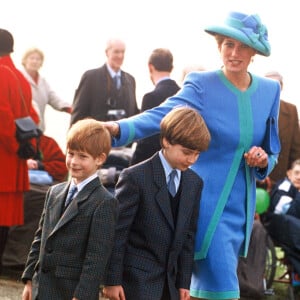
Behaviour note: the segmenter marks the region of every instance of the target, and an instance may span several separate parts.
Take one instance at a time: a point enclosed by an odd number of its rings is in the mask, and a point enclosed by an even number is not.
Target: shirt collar
[[[166,182],[168,182],[169,176],[173,169],[167,161],[164,156],[162,152],[162,150],[159,151],[159,156],[163,166],[165,172]],[[181,171],[177,169],[175,169],[177,173],[177,181],[181,182],[180,181],[181,177]]]
[[[116,72],[109,66],[110,65],[106,63],[107,68],[109,73],[111,77],[112,78],[113,78],[117,75],[121,77],[121,70],[118,70],[118,72]]]
[[[171,79],[170,78],[169,76],[164,76],[166,77],[163,77],[158,80],[156,84],[157,84],[162,81],[167,80]]]
[[[77,185],[77,187],[79,193],[89,182],[90,182],[98,176],[98,172],[94,173],[94,174],[87,178]],[[74,186],[77,184],[75,184],[73,179],[72,178],[71,183],[69,189],[73,188],[71,187]]]

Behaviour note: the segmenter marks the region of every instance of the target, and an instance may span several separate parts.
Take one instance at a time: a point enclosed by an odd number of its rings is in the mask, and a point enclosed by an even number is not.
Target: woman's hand
[[[251,167],[266,168],[268,164],[268,156],[266,152],[260,147],[253,146],[248,152],[244,154],[244,158],[245,158],[247,164]]]
[[[102,122],[103,126],[108,129],[108,130],[110,133],[112,137],[116,137],[120,134],[120,130],[119,125],[117,122],[109,121],[107,122]]]

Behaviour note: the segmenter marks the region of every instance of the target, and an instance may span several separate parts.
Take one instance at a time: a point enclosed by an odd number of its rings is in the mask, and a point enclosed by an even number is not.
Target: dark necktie
[[[118,89],[120,89],[121,85],[121,79],[119,75],[115,75],[113,79],[114,81],[115,87]]]
[[[78,187],[74,185],[74,186],[71,187],[73,188],[69,189],[69,190],[66,201],[65,202],[65,207],[67,207],[70,203],[73,200],[74,196],[78,190],[77,188]]]
[[[177,175],[177,174],[176,170],[172,170],[172,171],[169,176],[168,187],[168,189],[170,193],[172,196],[173,198],[176,194],[176,191],[175,178]]]

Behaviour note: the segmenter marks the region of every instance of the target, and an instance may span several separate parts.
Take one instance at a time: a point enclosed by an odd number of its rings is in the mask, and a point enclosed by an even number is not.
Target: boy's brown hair
[[[204,151],[208,149],[211,138],[209,131],[203,119],[199,113],[195,110],[189,107],[185,106],[181,106],[175,108],[168,113],[162,120],[160,124],[160,133],[161,145],[164,137],[169,143],[173,145],[178,144],[186,148],[199,151],[200,152]]]
[[[105,153],[107,157],[111,149],[111,137],[108,131],[102,124],[102,123],[91,118],[87,118],[78,121],[72,125],[67,134],[67,149],[86,152],[95,158],[101,154]]]

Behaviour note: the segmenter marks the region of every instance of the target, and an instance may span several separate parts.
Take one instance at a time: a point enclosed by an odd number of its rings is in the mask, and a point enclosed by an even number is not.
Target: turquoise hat
[[[218,34],[226,36],[237,40],[241,42],[258,51],[258,53],[265,56],[269,56],[271,52],[271,47],[268,40],[268,34],[266,26],[262,24],[260,18],[257,14],[251,15],[247,15],[242,13],[236,12],[230,12],[223,24],[217,25],[207,26],[204,30],[208,33],[213,35]]]

